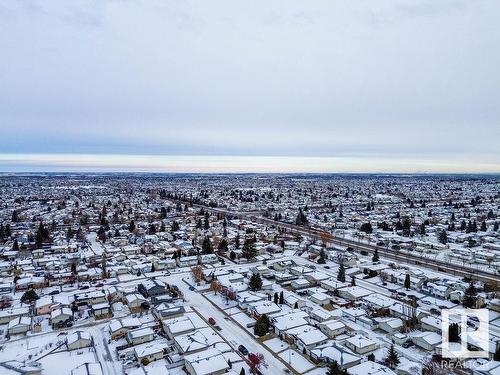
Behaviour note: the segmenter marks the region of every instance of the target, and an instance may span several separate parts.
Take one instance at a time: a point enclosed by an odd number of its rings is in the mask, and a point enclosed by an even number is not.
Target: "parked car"
[[[214,318],[213,317],[209,317],[208,322],[210,323],[208,324],[215,325],[216,325],[216,322]]]
[[[239,352],[245,356],[248,355],[249,352],[248,351],[245,346],[241,345],[239,345],[238,348]]]
[[[60,291],[58,290],[54,290],[49,293],[47,294],[52,295],[56,295],[60,293]]]
[[[402,344],[403,349],[404,348],[408,348],[414,345],[414,343],[410,340],[408,340],[406,341]]]

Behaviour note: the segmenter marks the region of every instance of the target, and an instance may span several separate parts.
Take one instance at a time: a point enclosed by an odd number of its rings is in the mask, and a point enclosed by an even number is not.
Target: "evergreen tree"
[[[240,237],[238,233],[235,238],[235,245],[236,249],[239,249],[240,245]]]
[[[463,299],[462,303],[464,307],[469,308],[475,308],[476,306],[477,296],[477,292],[475,287],[473,281],[471,281],[468,288],[465,290]]]
[[[446,244],[448,241],[448,239],[446,230],[442,229],[444,230],[438,231],[438,241],[443,244]]]
[[[250,279],[249,286],[251,289],[256,290],[260,290],[262,287],[262,280],[260,274],[256,273],[253,273]]]
[[[230,255],[230,259],[233,260],[236,258],[236,255],[234,251],[232,250],[231,249]]]
[[[209,229],[209,216],[208,212],[205,213],[204,222],[204,229],[207,230]]]
[[[219,242],[218,249],[219,251],[223,253],[227,252],[228,248],[228,243],[226,239],[224,238]]]
[[[209,237],[207,236],[205,236],[205,237],[202,244],[202,250],[203,254],[209,254],[213,253],[213,247]]]
[[[269,331],[270,326],[270,322],[268,316],[264,313],[257,321],[254,327],[254,334],[258,336],[259,337],[266,335]]]
[[[279,303],[279,296],[277,292],[275,292],[274,295],[274,303],[277,304]]]
[[[493,229],[493,231],[497,232],[499,229],[499,223],[496,221],[495,221]]]
[[[391,345],[386,360],[385,358],[385,362],[389,368],[394,369],[400,362],[399,356],[394,347],[394,345]]]
[[[341,282],[345,282],[345,268],[342,262],[339,267],[338,273],[337,280]]]
[[[460,230],[462,231],[466,230],[466,224],[465,220],[462,220],[460,226]]]
[[[151,224],[149,228],[149,234],[152,235],[156,234],[156,226],[153,224]]]
[[[411,222],[410,218],[406,217],[403,219],[402,228],[402,232],[403,236],[410,236],[411,226]],[[430,214],[430,212],[428,213]],[[430,216],[432,215],[428,215]]]
[[[363,223],[360,228],[361,231],[366,233],[369,234],[373,232],[373,229],[371,223]]]
[[[480,230],[483,232],[486,232],[487,230],[486,222],[484,220],[481,224]]]
[[[280,305],[284,304],[284,295],[283,291],[281,291],[279,297],[279,303]]]
[[[255,243],[250,239],[246,239],[243,246],[242,252],[242,256],[247,259],[250,260],[254,259],[257,254],[257,249],[256,251]]]
[[[379,261],[378,249],[376,247],[375,250],[373,254],[372,261],[373,263],[374,261],[374,263]]]
[[[180,227],[177,221],[173,221],[171,227],[171,232],[175,232],[179,230],[180,228]]]
[[[348,371],[342,370],[337,361],[332,361],[334,362],[329,363],[327,373],[326,371],[326,375],[346,375]]]
[[[12,250],[15,251],[19,251],[19,246],[18,241],[16,238],[13,243]]]
[[[136,227],[135,228],[135,224],[134,220],[131,220],[129,224],[128,230],[130,230],[128,231],[132,233],[134,232]]]
[[[356,279],[354,275],[352,276],[351,277],[351,286],[356,286]]]
[[[325,250],[322,248],[320,251],[319,257],[317,262],[319,263],[317,264],[324,264],[326,263],[325,256]]]
[[[410,274],[408,272],[405,277],[404,286],[407,289],[405,290],[409,290],[411,286]]]
[[[106,232],[104,227],[102,226],[98,229],[97,236],[101,242],[105,243],[106,239]]]
[[[29,303],[33,302],[38,299],[39,299],[39,297],[35,291],[36,290],[31,289],[27,291],[22,295],[21,300],[22,303]]]
[[[297,214],[296,221],[296,225],[307,225],[308,223],[308,221],[307,217],[302,210],[302,208],[299,208],[299,213]]]
[[[47,233],[48,233],[43,224],[41,221],[37,231],[35,239],[35,246],[37,249],[42,247],[44,240],[46,240],[48,236]]]

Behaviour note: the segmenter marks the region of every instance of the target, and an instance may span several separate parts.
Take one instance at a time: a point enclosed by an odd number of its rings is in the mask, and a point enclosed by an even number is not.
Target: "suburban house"
[[[345,342],[345,346],[357,354],[365,354],[373,351],[378,348],[378,344],[370,339],[359,334],[349,338]]]
[[[416,346],[417,346],[428,351],[433,352],[439,344],[441,344],[442,339],[441,335],[435,332],[423,332],[412,336],[412,340]]]
[[[23,334],[28,332],[30,330],[31,326],[31,317],[20,316],[10,321],[7,327],[7,331],[9,335]]]
[[[50,322],[53,328],[60,328],[73,325],[72,324],[73,318],[73,314],[70,308],[59,308],[54,310],[53,310],[50,315]]]
[[[186,370],[189,375],[216,375],[226,373],[229,368],[228,362],[227,361],[219,350],[214,348],[212,348],[203,351],[184,356]]]
[[[319,324],[318,327],[324,334],[330,338],[333,338],[346,332],[346,325],[342,322],[339,320],[330,320]]]
[[[78,330],[67,335],[66,339],[66,343],[68,348],[68,350],[72,350],[79,349],[91,346],[92,344],[92,339],[90,333],[87,331],[82,331]]]
[[[310,350],[310,358],[316,363],[324,362],[328,363],[335,362],[339,363],[341,367],[346,368],[352,367],[361,363],[362,358],[354,354],[348,350],[343,347],[338,345],[333,341],[329,341]]]
[[[111,337],[114,340],[121,338],[126,336],[127,332],[133,329],[140,327],[143,324],[136,318],[124,318],[119,320],[113,320],[109,325],[109,329]]]
[[[135,345],[141,344],[147,342],[153,341],[154,339],[154,331],[149,327],[143,327],[145,328],[140,328],[128,331],[126,335],[127,340],[130,344]]]
[[[145,344],[134,347],[134,354],[137,360],[143,363],[147,363],[162,359],[166,354],[168,350],[168,344],[164,343],[152,343],[148,344]]]
[[[155,296],[162,295],[167,293],[167,289],[165,284],[162,282],[155,280],[147,280],[138,285],[138,289],[139,293],[141,293],[145,298]]]

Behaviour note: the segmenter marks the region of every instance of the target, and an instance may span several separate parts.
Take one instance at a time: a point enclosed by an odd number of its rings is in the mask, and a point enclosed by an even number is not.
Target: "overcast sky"
[[[305,171],[313,159],[311,171],[321,165],[325,172],[345,171],[460,172],[500,172],[500,2],[476,0],[320,1],[315,0],[189,1],[134,1],[0,0],[0,170],[81,169],[150,170],[152,158],[157,170],[177,169],[175,160],[190,160],[192,170],[196,170],[196,160],[222,162],[212,171],[225,171],[223,161],[248,160],[248,170],[266,170],[274,159],[274,169]],[[129,157],[115,155],[163,155],[137,158],[145,162],[128,168]],[[210,170],[210,162],[199,169]]]

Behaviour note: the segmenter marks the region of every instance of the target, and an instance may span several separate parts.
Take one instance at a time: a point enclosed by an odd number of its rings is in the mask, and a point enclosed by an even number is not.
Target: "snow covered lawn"
[[[220,294],[214,294],[214,292],[206,292],[208,293],[204,293],[204,296],[215,304],[219,308],[225,310],[225,311],[232,308],[234,308],[239,305],[236,301],[232,300],[226,300],[226,298]]]

